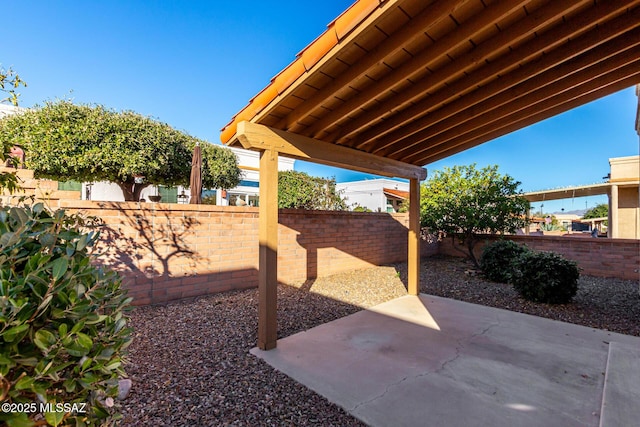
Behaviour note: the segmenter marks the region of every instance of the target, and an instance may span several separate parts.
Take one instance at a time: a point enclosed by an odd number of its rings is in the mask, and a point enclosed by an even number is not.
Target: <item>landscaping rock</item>
[[[360,426],[365,425],[340,408],[250,354],[249,350],[256,345],[258,294],[256,289],[229,292],[161,306],[138,307],[130,314],[134,335],[126,370],[136,385],[122,403],[122,426],[305,426]],[[584,276],[580,277],[578,293],[571,304],[553,305],[531,303],[520,298],[512,286],[488,281],[479,276],[464,274],[473,266],[458,258],[435,257],[422,260],[421,292],[511,310],[631,335],[640,336],[640,300],[637,282]],[[347,272],[290,286],[279,285],[278,290],[278,337],[285,337],[406,294],[406,264]]]

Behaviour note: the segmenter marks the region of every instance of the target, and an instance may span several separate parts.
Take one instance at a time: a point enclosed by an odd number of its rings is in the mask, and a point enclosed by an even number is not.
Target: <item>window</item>
[[[82,189],[82,183],[75,181],[67,181],[63,182],[58,182],[58,190],[61,191],[81,191]]]
[[[176,187],[172,187],[158,186],[158,193],[161,197],[161,201],[164,203],[177,203],[177,198],[178,192]]]

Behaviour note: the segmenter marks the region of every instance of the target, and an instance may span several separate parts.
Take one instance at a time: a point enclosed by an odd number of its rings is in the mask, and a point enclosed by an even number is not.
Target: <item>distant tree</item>
[[[243,172],[239,169],[237,157],[231,150],[208,143],[200,143],[202,157],[202,187],[205,189],[227,189],[235,187],[239,184]],[[190,155],[189,162],[191,162],[193,145],[189,144]],[[189,170],[187,174],[187,182],[189,179],[191,166],[189,164]]]
[[[293,171],[279,171],[278,188],[278,208],[320,210],[346,210],[347,208],[345,200],[336,189],[336,184],[335,179],[313,177],[303,172]]]
[[[26,166],[33,170],[36,177],[60,180],[93,181],[109,181],[121,186],[126,201],[138,201],[141,190],[150,185],[188,185],[190,174],[192,154],[196,142],[201,142],[203,158],[203,188],[232,188],[240,182],[241,174],[235,155],[229,150],[212,145],[174,129],[168,125],[130,111],[120,112],[109,110],[102,106],[76,105],[67,101],[60,101],[37,108],[28,110],[22,114],[8,117],[0,121],[0,143],[21,145],[26,150]]]
[[[20,94],[16,92],[20,85],[27,87],[26,83],[10,68],[6,70],[0,66],[0,92],[8,93],[8,97],[0,100],[0,102],[11,102],[14,106],[18,106],[18,99]],[[4,172],[0,174],[0,191],[7,190],[12,194],[18,187],[18,181],[15,173]],[[1,141],[0,146],[0,162],[3,164],[8,163],[13,166],[17,166],[17,159],[11,156],[11,149],[14,144],[10,141]]]
[[[405,199],[404,202],[403,200],[397,210],[398,213],[408,213],[409,211],[410,202],[409,199]]]
[[[5,99],[0,99],[0,102],[11,102],[14,106],[18,106],[18,99],[20,95],[16,91],[21,85],[25,87],[27,86],[25,81],[22,80],[17,73],[12,70],[11,68],[7,69],[0,67],[0,92],[4,92],[8,95]]]
[[[583,217],[585,219],[599,218],[608,217],[608,204],[600,204],[586,211]]]
[[[513,233],[527,224],[526,212],[529,207],[529,203],[518,189],[520,183],[509,176],[498,174],[498,165],[488,166],[480,170],[473,164],[468,166],[456,166],[435,172],[430,179],[421,186],[421,225],[432,232],[458,238],[465,248],[463,252],[478,267],[478,262],[474,254],[474,248],[479,240],[478,233]]]
[[[372,210],[366,207],[361,206],[357,204],[352,208],[353,212],[372,212]]]

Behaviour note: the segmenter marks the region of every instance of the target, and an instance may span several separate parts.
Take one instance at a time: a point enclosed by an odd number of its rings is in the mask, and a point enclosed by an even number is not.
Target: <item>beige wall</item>
[[[618,219],[619,235],[628,238],[633,238],[640,239],[640,215],[638,187],[632,188],[618,188]]]
[[[612,186],[617,186],[617,190],[618,194],[617,199],[617,237],[624,238],[631,238],[640,239],[640,193],[639,189],[640,177],[640,156],[629,156],[609,159],[611,170],[610,182]],[[610,207],[615,210],[615,205]]]
[[[611,171],[611,175],[610,177],[611,181],[622,180],[638,180],[640,173],[640,156],[629,156],[627,157],[611,158],[609,160]]]

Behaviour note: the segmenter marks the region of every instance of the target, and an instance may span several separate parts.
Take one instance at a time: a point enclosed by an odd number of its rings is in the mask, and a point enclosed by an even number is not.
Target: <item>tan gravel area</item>
[[[248,353],[257,340],[257,289],[235,291],[165,305],[135,308],[131,314],[131,324],[135,331],[126,370],[134,382],[131,394],[123,403],[123,426],[302,426],[361,426],[360,422],[338,407]],[[530,303],[521,299],[510,286],[486,281],[474,273],[468,264],[457,258],[434,257],[423,260],[421,278],[422,292],[536,315],[640,337],[640,298],[638,294],[638,282],[582,276],[574,303],[558,306]],[[362,309],[406,294],[406,264],[353,271],[293,286],[278,286],[279,337],[284,337],[356,312]]]

